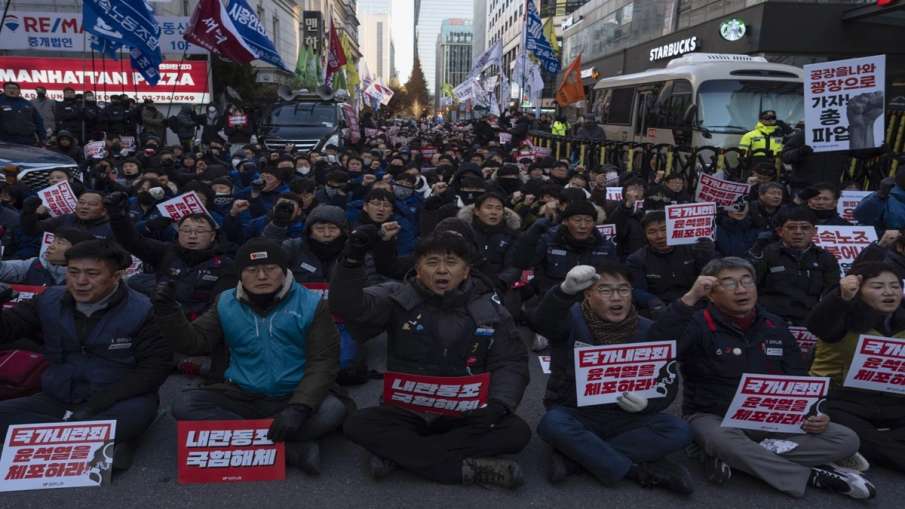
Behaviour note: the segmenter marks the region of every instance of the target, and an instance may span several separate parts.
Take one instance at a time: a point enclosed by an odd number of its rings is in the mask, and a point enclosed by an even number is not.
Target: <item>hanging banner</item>
[[[384,376],[383,403],[419,412],[448,415],[456,415],[478,408],[486,403],[489,391],[490,379],[489,373],[459,377],[439,377],[387,371]]]
[[[671,246],[691,244],[695,244],[701,238],[713,239],[714,233],[714,220],[716,213],[716,203],[693,203],[689,204],[668,205],[665,207],[667,235],[667,245]]]
[[[758,430],[760,431],[802,434],[801,424],[810,416],[820,415],[820,404],[827,394],[830,382],[829,377],[818,377],[754,374],[745,373],[742,377],[735,395],[720,426],[725,427]]]
[[[837,205],[837,213],[844,219],[852,223],[856,223],[857,222],[854,216],[854,211],[864,198],[873,193],[871,191],[849,190],[842,190]]]
[[[35,97],[37,87],[46,88],[49,99],[62,100],[64,88],[73,88],[76,92],[93,91],[98,101],[108,101],[111,95],[125,94],[139,102],[149,98],[158,103],[172,102],[202,104],[210,101],[207,60],[164,61],[159,67],[161,78],[156,86],[149,85],[138,72],[132,70],[129,63],[106,59],[96,58],[93,64],[91,58],[47,58],[8,56],[0,56],[0,82],[13,81],[20,83],[22,96],[29,100]]]
[[[266,438],[273,419],[253,420],[189,421],[177,421],[177,481],[181,484],[285,480],[285,444],[281,442],[275,443]]]
[[[840,269],[843,275],[847,274],[855,260],[866,247],[877,240],[876,229],[872,226],[849,226],[817,225],[816,229],[815,244],[824,249],[834,256],[839,263]]]
[[[720,206],[727,206],[734,203],[741,197],[747,196],[750,190],[750,185],[745,183],[733,182],[702,173],[699,179],[697,188],[696,197],[696,202],[713,202]]]
[[[905,394],[905,339],[862,335],[859,339],[843,386],[897,394]]]
[[[577,403],[579,407],[614,403],[624,392],[633,392],[648,398],[660,398],[666,395],[665,385],[666,379],[670,377],[670,371],[667,367],[676,355],[676,341],[652,341],[637,343],[578,347],[574,349],[574,366]]]
[[[884,142],[885,114],[885,55],[874,56],[810,64],[804,66],[805,143],[818,152],[879,148]]]

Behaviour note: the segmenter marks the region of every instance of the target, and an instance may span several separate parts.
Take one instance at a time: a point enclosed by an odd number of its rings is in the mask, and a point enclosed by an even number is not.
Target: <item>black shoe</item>
[[[581,468],[578,464],[555,449],[549,448],[548,475],[548,479],[551,484],[557,484],[563,481],[570,475],[576,474],[580,472]]]
[[[131,466],[133,461],[136,448],[135,444],[129,440],[125,442],[116,442],[114,448],[112,468],[116,471],[123,471],[128,470]]]
[[[694,492],[694,486],[689,472],[684,467],[665,458],[663,458],[655,462],[647,462],[636,465],[630,471],[628,477],[643,487],[648,488],[661,487],[680,494],[688,495]]]
[[[372,478],[376,480],[381,480],[389,475],[393,472],[398,469],[398,465],[393,461],[371,454],[369,458],[369,471]]]
[[[876,493],[876,489],[873,484],[857,472],[840,470],[828,465],[823,465],[812,468],[809,480],[809,484],[815,487],[832,491],[856,499],[870,499],[875,497]]]
[[[496,486],[510,489],[514,489],[522,485],[524,481],[519,464],[515,461],[497,458],[469,458],[462,461],[462,472],[463,484],[468,485],[475,484],[485,486]]]
[[[732,473],[731,467],[719,458],[714,456],[710,456],[705,453],[703,455],[703,460],[705,479],[709,482],[714,484],[721,485],[731,479]]]
[[[320,457],[319,444],[316,442],[285,442],[286,461],[287,465],[295,466],[308,475],[316,476],[320,475]]]

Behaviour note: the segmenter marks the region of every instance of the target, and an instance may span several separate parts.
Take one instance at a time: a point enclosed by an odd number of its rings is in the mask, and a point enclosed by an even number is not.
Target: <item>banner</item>
[[[185,40],[195,44],[236,63],[245,64],[249,63],[256,58],[255,52],[239,34],[238,30],[229,16],[223,3],[219,0],[201,0],[196,7],[190,20],[188,29],[184,34]]]
[[[124,46],[129,49],[132,68],[138,71],[149,84],[157,84],[160,78],[159,66],[163,60],[160,47],[160,35],[161,29],[150,5],[143,0],[119,0],[115,3],[108,0],[83,0],[84,30],[92,35],[93,41],[92,47],[97,47],[95,43],[100,43],[101,47],[108,49],[101,52],[110,56]]]
[[[444,377],[426,376],[387,371],[384,376],[383,403],[419,412],[448,415],[456,415],[478,408],[486,403],[489,391],[490,377],[489,373],[459,377]]]
[[[864,335],[860,335],[845,381],[843,386],[899,394],[905,394],[905,339]]]
[[[46,207],[52,217],[57,217],[75,212],[77,200],[71,187],[68,181],[64,181],[43,189],[37,193],[44,207]]]
[[[539,61],[540,65],[551,74],[557,74],[561,69],[561,65],[557,55],[544,35],[544,27],[536,6],[533,1],[528,1],[526,21],[526,33],[525,37],[526,49],[534,54]]]
[[[344,52],[333,22],[331,19],[329,34],[329,46],[327,52],[327,61],[325,79],[325,86],[329,86],[333,75],[339,71],[346,63],[346,56]]]
[[[668,366],[676,357],[676,341],[652,341],[639,343],[578,347],[574,349],[575,380],[577,403],[579,407],[614,403],[624,392],[634,392],[648,398],[664,397],[667,392],[663,384],[667,378],[675,378],[675,364],[671,376]]]
[[[539,355],[538,360],[541,367],[542,374],[551,374],[551,355]]]
[[[804,66],[805,143],[813,148],[815,152],[850,150],[880,147],[884,143],[885,79],[885,55],[875,56],[809,64]]]
[[[175,222],[186,216],[193,214],[204,214],[210,216],[195,190],[178,196],[158,204],[157,208],[160,214],[171,219]]]
[[[389,87],[384,86],[375,80],[364,90],[364,94],[373,99],[379,102],[380,105],[386,106],[393,97],[394,93]]]
[[[854,216],[854,211],[863,199],[872,193],[872,191],[848,190],[843,190],[837,203],[837,213],[845,220],[856,224],[857,222]]]
[[[91,46],[84,44],[90,39],[85,36],[81,12],[57,12],[23,11],[10,11],[3,21],[3,50],[29,50],[58,52],[91,53]],[[157,16],[161,31],[159,43],[161,51],[165,53],[201,55],[208,54],[204,48],[186,42],[182,37],[189,26],[189,16]]]
[[[63,88],[70,87],[78,92],[93,91],[98,101],[108,101],[111,95],[125,94],[139,102],[149,98],[158,103],[168,103],[172,97],[174,103],[206,103],[210,101],[207,60],[166,61],[160,64],[160,80],[156,86],[149,85],[139,73],[135,72],[115,61],[96,58],[93,66],[90,57],[85,59],[73,58],[40,58],[34,57],[0,56],[0,82],[13,81],[19,82],[23,98],[31,99],[36,96],[35,87],[46,87],[48,99],[63,100]]]
[[[713,202],[720,206],[727,206],[736,202],[739,197],[747,196],[750,190],[750,185],[745,183],[733,182],[702,173],[699,179],[696,194],[696,202]]]
[[[258,19],[254,11],[245,0],[230,0],[227,8],[227,12],[236,30],[236,34],[244,41],[245,46],[251,49],[257,59],[262,60],[286,71],[293,72],[283,61],[269,38],[261,20]]]
[[[0,461],[0,491],[12,491],[80,487],[93,487],[110,485],[116,425],[116,420],[99,420],[94,421],[12,425],[8,428]]]
[[[795,338],[799,348],[803,354],[808,354],[812,352],[815,347],[818,338],[805,327],[803,326],[789,326],[788,329]]]
[[[828,392],[830,380],[828,377],[818,377],[754,374],[745,373],[742,377],[735,396],[720,426],[725,427],[784,433],[803,433],[801,426],[807,417],[820,414],[820,404]]]
[[[178,470],[177,481],[181,484],[285,480],[285,446],[283,442],[275,443],[266,438],[273,419],[253,420],[187,421],[177,421],[177,452]]]
[[[15,306],[17,303],[33,299],[45,291],[47,286],[10,284],[9,287],[17,293],[16,298],[2,304],[2,309],[9,309]]]
[[[488,66],[495,65],[501,68],[502,56],[502,44],[500,40],[498,40],[481,54],[475,61],[465,81],[478,77]]]
[[[877,240],[876,229],[872,226],[847,226],[817,225],[816,229],[815,244],[824,249],[834,256],[839,263],[841,272],[844,276],[850,269],[852,264],[857,257],[868,245]]]
[[[699,238],[706,238],[713,239],[714,231],[714,220],[716,213],[716,203],[700,203],[669,205],[665,206],[667,235],[667,245],[672,246],[680,245],[695,244]]]

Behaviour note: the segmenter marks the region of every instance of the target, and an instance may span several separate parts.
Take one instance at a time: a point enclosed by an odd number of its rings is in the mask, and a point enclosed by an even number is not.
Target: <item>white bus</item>
[[[741,136],[755,126],[760,111],[775,109],[778,119],[792,126],[803,119],[803,70],[795,66],[769,63],[764,58],[741,55],[696,53],[669,61],[666,68],[650,70],[638,73],[601,79],[594,87],[592,110],[596,119],[603,124],[607,139],[614,141],[691,146],[737,147]]]

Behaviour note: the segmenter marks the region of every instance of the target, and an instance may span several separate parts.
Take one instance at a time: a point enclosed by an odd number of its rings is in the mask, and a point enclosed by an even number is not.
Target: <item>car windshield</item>
[[[320,126],[333,127],[336,123],[336,108],[333,104],[311,103],[297,103],[277,106],[272,111],[270,117],[270,124],[274,126]]]
[[[711,80],[701,84],[698,90],[698,117],[701,126],[713,132],[722,133],[742,134],[754,128],[761,111],[776,110],[778,119],[792,125],[803,119],[803,87],[801,83],[768,81],[742,80]]]

